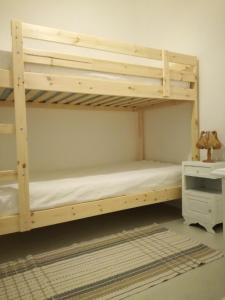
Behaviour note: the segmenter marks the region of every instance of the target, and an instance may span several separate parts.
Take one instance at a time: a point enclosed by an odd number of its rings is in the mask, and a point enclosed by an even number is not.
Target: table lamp
[[[214,149],[219,149],[223,146],[222,145],[217,136],[217,132],[215,131],[201,131],[201,133],[198,141],[196,145],[198,149],[207,149],[207,159],[202,161],[205,162],[214,162],[211,157],[211,150]]]

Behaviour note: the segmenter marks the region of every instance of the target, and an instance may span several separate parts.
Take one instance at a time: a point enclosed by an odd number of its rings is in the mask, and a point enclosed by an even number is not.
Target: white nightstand
[[[223,196],[222,183],[221,176],[218,176],[211,173],[214,170],[220,168],[225,168],[225,162],[206,163],[198,161],[187,161],[182,163],[182,214],[185,220],[185,223],[189,225],[191,224],[198,223],[204,227],[208,232],[212,233],[216,232],[212,229],[215,225],[223,222],[223,215],[222,202]]]

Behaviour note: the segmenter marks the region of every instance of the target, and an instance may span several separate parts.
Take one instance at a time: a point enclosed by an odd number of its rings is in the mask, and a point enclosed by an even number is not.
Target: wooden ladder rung
[[[15,170],[3,170],[5,171],[0,171],[0,180],[15,180],[17,177],[17,171]]]
[[[15,125],[13,124],[0,124],[0,134],[11,134],[15,133]]]

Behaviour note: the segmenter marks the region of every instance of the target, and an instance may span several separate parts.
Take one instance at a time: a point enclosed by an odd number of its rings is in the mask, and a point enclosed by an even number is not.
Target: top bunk
[[[18,21],[12,21],[12,54],[0,53],[0,107],[13,105],[14,99],[14,91],[18,86],[23,87],[26,97],[26,103],[28,107],[47,108],[85,109],[92,110],[109,110],[140,111],[165,102],[175,104],[184,101],[197,102],[198,70],[198,62],[195,56],[181,54],[170,51],[150,48],[122,42],[117,42],[95,37],[52,28],[29,24]],[[32,43],[35,39],[35,48],[30,49],[24,46],[29,39]],[[64,52],[65,47],[70,47],[70,51]],[[50,43],[54,50],[48,51]],[[88,55],[78,55],[79,51]]]

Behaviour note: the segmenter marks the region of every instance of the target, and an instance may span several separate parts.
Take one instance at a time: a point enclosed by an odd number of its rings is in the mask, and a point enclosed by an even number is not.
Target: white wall
[[[224,14],[225,4],[224,0],[122,0],[67,0],[61,1],[45,0],[0,0],[0,48],[7,50],[11,48],[10,33],[10,21],[13,17],[28,22],[55,27],[130,42],[137,43],[152,47],[166,49],[199,56],[200,65],[200,125],[202,129],[216,129],[223,143],[225,142],[225,120],[224,116],[225,108],[224,94],[225,62],[225,45],[224,38],[225,18]],[[136,141],[136,114],[128,113],[114,113],[102,112],[94,113],[62,111],[29,111],[29,131],[31,166],[36,170],[43,166],[47,169],[52,167],[63,168],[73,165],[93,164],[135,159],[136,153],[135,145]],[[179,161],[187,158],[190,151],[190,138],[189,129],[190,107],[182,105],[178,108],[173,107],[161,110],[157,109],[146,114],[146,140],[147,158]],[[9,159],[13,154],[1,144],[0,155],[6,152],[8,159],[0,161],[0,168],[10,164]],[[5,121],[9,116],[9,110],[0,110],[0,120]],[[68,135],[59,137],[58,133],[66,128],[68,129]],[[42,141],[47,143],[42,147]],[[223,150],[221,155],[225,157]]]
[[[131,112],[122,113],[120,112],[94,112],[63,110],[28,109],[28,132],[30,164],[30,168],[34,170],[44,170],[72,168],[74,166],[78,167],[132,160],[136,159],[137,127],[137,115]],[[2,169],[15,168],[16,157],[15,152],[15,140],[13,136],[1,136],[2,143],[0,148],[1,166]],[[0,121],[5,122],[13,119],[12,109],[5,109],[0,111]]]
[[[139,24],[144,30],[140,32],[139,41],[142,43],[147,41],[156,47],[160,47],[170,49],[178,52],[196,55],[199,59],[200,71],[200,82],[199,87],[200,91],[200,129],[205,130],[217,130],[222,143],[225,144],[225,96],[224,91],[225,69],[225,41],[224,37],[225,19],[225,0],[191,0],[187,1],[183,0],[176,0],[162,1],[164,0],[152,1],[144,0],[138,2],[141,3],[139,11],[142,16]],[[182,152],[182,156],[185,152],[179,139],[176,144],[168,143],[167,150],[168,155],[167,159],[175,158],[177,153],[177,146]],[[153,157],[165,156],[165,147],[157,147],[152,150]],[[215,157],[219,159],[225,159],[225,153],[224,148],[220,151],[215,151]],[[154,125],[154,128],[160,128],[163,124],[165,128],[167,126],[160,117]],[[173,107],[166,110],[168,114],[172,111],[174,116],[181,118],[181,113],[180,109],[175,113]],[[157,110],[154,114],[154,120],[156,120],[156,114],[159,116],[167,114]],[[183,142],[186,146],[188,136],[184,136]],[[187,112],[184,112],[183,118],[186,123]],[[166,136],[165,131],[159,135]],[[152,115],[150,111],[148,115],[150,119]],[[172,125],[168,123],[168,130]],[[179,124],[176,130],[180,131]],[[171,147],[176,148],[174,153]],[[206,155],[203,149],[202,156]],[[149,125],[152,123],[149,119]],[[181,158],[181,151],[179,156]],[[178,134],[177,136],[182,137]]]

